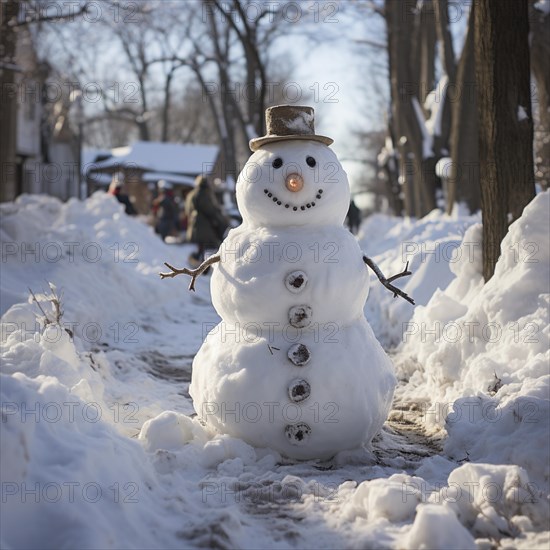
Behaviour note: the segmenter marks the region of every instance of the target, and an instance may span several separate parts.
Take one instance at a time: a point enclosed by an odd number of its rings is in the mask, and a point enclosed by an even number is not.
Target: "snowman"
[[[411,274],[407,270],[387,280],[373,261],[363,255],[354,236],[343,225],[350,202],[350,191],[347,176],[330,146],[333,140],[315,133],[312,107],[283,105],[266,109],[267,135],[250,141],[252,154],[237,180],[236,196],[243,223],[230,231],[217,253],[194,270],[166,265],[172,271],[160,274],[162,278],[185,274],[192,275],[190,290],[194,290],[195,278],[211,265],[215,265],[211,279],[212,302],[222,321],[209,333],[194,359],[190,392],[198,418],[215,432],[239,438],[256,447],[271,448],[292,459],[328,459],[338,452],[368,445],[387,419],[396,382],[391,362],[377,341],[362,311],[369,291],[369,275],[365,263],[373,269],[382,283],[394,293],[414,303],[407,295],[390,283],[396,278]]]

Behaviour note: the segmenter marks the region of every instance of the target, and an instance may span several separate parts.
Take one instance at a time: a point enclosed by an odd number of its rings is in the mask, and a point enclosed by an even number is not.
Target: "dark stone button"
[[[290,384],[288,389],[288,393],[290,398],[293,402],[300,402],[306,400],[310,396],[311,390],[310,384],[306,380],[302,379],[294,379]]]
[[[308,282],[308,278],[305,272],[297,270],[292,272],[287,275],[285,281],[285,285],[288,290],[293,293],[299,293],[304,289]]]
[[[311,324],[312,308],[306,305],[292,306],[289,311],[289,321],[290,325],[296,328],[305,328]]]
[[[310,426],[304,423],[300,423],[292,425],[287,425],[285,428],[285,434],[292,445],[301,445],[305,444],[308,440],[311,434],[311,430]]]
[[[311,353],[307,347],[303,344],[294,344],[289,348],[288,352],[288,356],[290,360],[294,365],[299,366],[303,366],[307,364],[311,358]]]

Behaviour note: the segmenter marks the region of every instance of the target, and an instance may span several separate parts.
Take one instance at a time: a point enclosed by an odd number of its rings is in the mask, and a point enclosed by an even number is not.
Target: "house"
[[[40,192],[42,169],[41,126],[43,117],[43,107],[41,99],[42,77],[38,69],[39,63],[33,45],[30,33],[25,29],[17,34],[16,53],[16,67],[15,82],[16,104],[15,163],[13,169],[15,180],[11,200],[24,192]]]
[[[15,85],[2,93],[14,94],[15,118],[15,130],[14,134],[6,133],[5,139],[9,141],[6,146],[11,152],[10,156],[14,160],[9,162],[9,174],[5,174],[7,184],[2,188],[1,200],[13,200],[22,193],[43,193],[55,196],[63,200],[80,196],[78,170],[78,142],[69,124],[69,111],[72,105],[66,94],[49,95],[53,86],[58,86],[51,67],[38,59],[34,45],[34,38],[29,29],[23,26],[17,34],[15,64],[11,69],[15,74]]]
[[[111,151],[109,158],[97,158],[83,167],[88,188],[88,193],[107,188],[115,175],[122,176],[126,186],[126,190],[139,214],[148,214],[156,183],[160,180],[166,180],[174,186],[177,195],[182,199],[193,188],[195,179],[199,175],[203,174],[215,181],[224,181],[222,156],[219,147],[214,145],[166,143],[138,141],[129,146],[116,148]]]

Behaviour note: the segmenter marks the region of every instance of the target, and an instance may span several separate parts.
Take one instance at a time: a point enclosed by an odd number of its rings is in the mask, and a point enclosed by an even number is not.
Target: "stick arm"
[[[401,272],[388,278],[385,277],[379,267],[372,259],[365,255],[363,255],[363,262],[374,271],[380,282],[394,294],[394,298],[398,295],[413,305],[415,304],[414,300],[403,291],[391,284],[392,281],[405,276],[409,276],[413,273],[408,270],[409,261],[406,265],[405,269]]]
[[[195,269],[181,268],[182,269],[176,268],[166,262],[163,264],[171,270],[171,272],[159,273],[160,279],[171,278],[181,274],[190,275],[192,278],[188,288],[191,291],[195,291],[195,284],[196,278],[202,274],[209,266],[221,261],[221,257],[220,253],[215,255],[211,256],[204,261]]]

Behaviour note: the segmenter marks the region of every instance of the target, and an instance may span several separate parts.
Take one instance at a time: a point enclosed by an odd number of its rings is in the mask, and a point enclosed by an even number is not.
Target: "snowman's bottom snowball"
[[[365,318],[361,318],[332,334],[303,330],[298,343],[306,345],[312,356],[305,366],[295,366],[288,357],[288,350],[298,342],[286,339],[279,331],[252,337],[230,330],[221,323],[210,332],[194,360],[190,391],[196,411],[201,419],[216,431],[239,438],[256,447],[266,447],[274,449],[286,456],[298,459],[326,459],[343,450],[352,449],[369,442],[378,433],[387,417],[391,405],[395,383],[392,364],[374,336]],[[309,384],[310,395],[302,401],[293,401],[288,390],[302,379]]]

